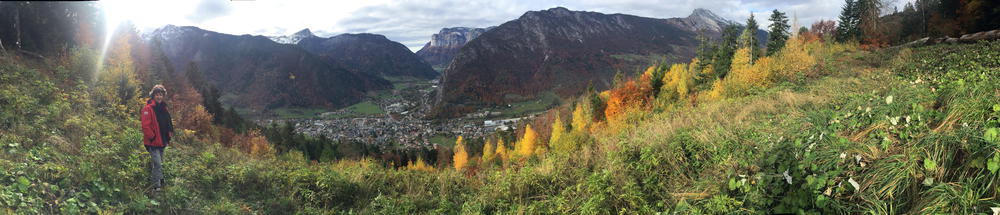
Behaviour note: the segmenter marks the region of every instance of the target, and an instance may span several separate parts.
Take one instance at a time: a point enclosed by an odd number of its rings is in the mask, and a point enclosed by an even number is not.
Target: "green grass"
[[[531,114],[543,112],[559,104],[560,100],[556,94],[550,91],[541,93],[534,99],[510,104],[510,108],[503,108],[499,109],[501,113],[501,117],[507,118],[514,117],[520,117]]]
[[[346,109],[352,112],[368,115],[384,114],[385,112],[377,105],[369,101],[365,101],[358,103],[348,107]]]
[[[375,104],[370,101],[363,101],[347,107],[340,109],[345,112],[334,114],[330,114],[323,117],[333,119],[354,118],[361,117],[366,117],[378,115],[385,114],[385,111]]]
[[[433,137],[429,138],[429,142],[433,144],[436,144],[447,147],[452,147],[455,143],[457,141],[457,137],[442,135],[438,134],[440,135],[431,136]]]
[[[319,108],[293,108],[286,107],[270,110],[274,113],[280,118],[285,119],[300,119],[317,118],[321,113],[329,111],[325,109]]]

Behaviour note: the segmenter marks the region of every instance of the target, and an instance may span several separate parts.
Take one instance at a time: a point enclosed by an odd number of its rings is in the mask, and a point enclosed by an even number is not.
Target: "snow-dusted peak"
[[[316,37],[311,31],[311,30],[307,28],[290,35],[274,36],[267,37],[270,39],[278,43],[289,44],[295,44],[303,39],[307,38]]]

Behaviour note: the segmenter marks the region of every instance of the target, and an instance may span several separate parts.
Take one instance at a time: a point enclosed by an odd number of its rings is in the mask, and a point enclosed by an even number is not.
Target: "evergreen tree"
[[[769,56],[777,52],[782,48],[789,37],[789,29],[788,18],[785,13],[783,13],[775,9],[769,19],[771,23],[769,26],[769,36],[767,44],[767,55]]]
[[[839,17],[839,23],[837,29],[837,40],[841,42],[855,40],[859,38],[860,33],[859,26],[860,20],[859,3],[854,0],[846,0],[841,13]]]
[[[753,14],[751,14],[747,21],[747,25],[742,33],[739,38],[739,48],[749,48],[751,55],[751,63],[758,57],[760,52],[759,47],[759,42],[756,36],[756,32],[760,29],[758,25]]]
[[[713,73],[718,75],[718,78],[724,78],[730,70],[731,60],[736,48],[739,34],[739,26],[735,25],[729,25],[723,28],[720,42],[715,47],[715,53],[712,61],[713,69],[714,69]]]

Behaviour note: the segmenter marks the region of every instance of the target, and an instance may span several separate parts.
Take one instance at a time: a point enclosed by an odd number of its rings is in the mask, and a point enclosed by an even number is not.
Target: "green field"
[[[324,118],[333,119],[352,118],[372,116],[376,115],[385,114],[385,111],[375,104],[370,101],[364,101],[344,108],[345,112],[336,114],[331,114],[324,117]]]
[[[278,108],[271,111],[274,113],[280,118],[285,119],[298,119],[317,118],[321,113],[329,111],[321,108]]]
[[[455,143],[457,139],[457,137],[450,136],[438,134],[428,139],[431,143],[441,145],[441,146],[452,147]]]
[[[499,109],[502,118],[521,117],[526,115],[545,111],[559,104],[560,100],[556,94],[550,91],[547,91],[539,94],[536,98],[529,100],[510,104],[510,108],[503,107]]]

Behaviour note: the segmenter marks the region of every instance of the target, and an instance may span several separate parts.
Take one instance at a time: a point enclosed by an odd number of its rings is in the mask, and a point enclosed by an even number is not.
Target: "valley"
[[[460,117],[449,119],[428,119],[426,115],[438,80],[425,80],[417,78],[404,77],[391,79],[394,88],[369,93],[361,102],[344,108],[332,110],[316,109],[289,108],[274,110],[270,113],[254,115],[247,113],[242,114],[253,118],[256,124],[263,126],[288,123],[295,126],[295,131],[315,137],[324,136],[337,142],[366,144],[385,149],[390,147],[413,150],[422,149],[433,149],[454,144],[454,139],[459,136],[476,139],[486,137],[498,131],[513,130],[520,121],[529,119],[558,104],[558,99],[553,95],[539,99],[505,106],[494,107]]]

